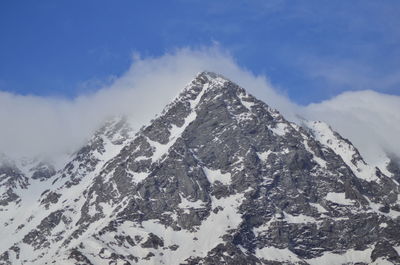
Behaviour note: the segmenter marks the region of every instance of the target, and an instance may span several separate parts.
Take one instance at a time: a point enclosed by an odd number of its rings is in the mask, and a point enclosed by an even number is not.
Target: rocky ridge
[[[324,123],[304,121],[301,125],[289,122],[277,111],[250,95],[243,89],[220,75],[204,71],[196,77],[171,104],[166,107],[161,115],[134,135],[124,119],[116,119],[109,122],[95,134],[88,144],[78,151],[62,169],[56,171],[42,165],[31,175],[20,173],[17,167],[0,166],[1,210],[0,226],[4,226],[0,248],[0,263],[9,264],[400,264],[400,208],[398,174],[399,165],[393,158],[387,168],[378,168],[367,164],[354,146]]]

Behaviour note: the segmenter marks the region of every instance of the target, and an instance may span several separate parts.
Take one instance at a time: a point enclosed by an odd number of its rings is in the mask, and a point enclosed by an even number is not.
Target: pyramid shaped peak
[[[236,97],[245,97],[249,100],[254,101],[258,101],[244,89],[234,82],[222,75],[214,72],[207,71],[203,71],[198,73],[192,80],[178,95],[171,103],[167,105],[163,112],[164,114],[173,106],[180,103],[185,102],[196,100],[197,103],[203,102],[204,98],[210,100],[219,98],[220,100],[223,99],[236,101],[235,100]]]
[[[207,91],[213,91],[218,94],[223,93],[230,91],[230,93],[243,94],[249,94],[246,90],[228,78],[220,74],[214,72],[208,71],[204,71],[199,73],[198,73],[188,86],[185,87],[180,95],[181,98],[185,98],[184,94],[193,94],[191,93],[197,94],[204,90]]]
[[[194,79],[194,81],[197,81],[203,84],[214,81],[230,81],[229,79],[220,74],[214,72],[208,71],[203,71],[199,73],[198,73]]]
[[[203,71],[199,73],[198,72],[197,77],[207,77],[213,79],[220,77],[226,79],[226,78],[222,76],[222,75],[215,72],[209,71]]]

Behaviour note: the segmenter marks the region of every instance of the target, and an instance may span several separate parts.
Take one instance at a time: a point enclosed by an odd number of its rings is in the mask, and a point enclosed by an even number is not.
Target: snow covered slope
[[[98,131],[86,146],[76,153],[61,170],[36,178],[7,169],[0,171],[2,194],[14,193],[19,197],[0,205],[2,233],[0,248],[0,261],[4,264],[400,264],[400,258],[400,194],[395,162],[387,168],[367,165],[353,145],[322,123],[308,122],[301,126],[289,122],[277,111],[250,95],[243,89],[221,76],[210,72],[203,72],[196,77],[160,115],[134,135],[122,118],[111,121]]]

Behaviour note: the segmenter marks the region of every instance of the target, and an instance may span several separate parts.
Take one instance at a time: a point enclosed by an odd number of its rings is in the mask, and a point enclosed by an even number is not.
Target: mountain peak
[[[380,171],[366,165],[352,144],[321,123],[308,124],[310,131],[289,122],[265,103],[248,94],[244,89],[220,75],[210,72],[201,72],[162,113],[133,137],[118,119],[109,123],[92,138],[61,171],[37,184],[29,196],[21,196],[4,207],[0,222],[4,227],[0,244],[0,262],[7,264],[226,264],[332,264],[333,259],[339,264],[365,264],[390,260],[399,265],[400,211],[399,184]],[[15,195],[24,194],[25,189],[17,187]]]
[[[202,87],[208,89],[220,89],[222,88],[226,89],[233,88],[238,88],[238,86],[232,82],[232,81],[220,74],[218,74],[214,72],[207,71],[203,71],[203,72],[198,73],[192,81],[184,90],[185,91],[192,89],[195,87]],[[232,84],[229,86],[225,85],[227,84]]]
[[[207,80],[220,78],[223,79],[228,80],[228,79],[221,75],[214,72],[208,71],[203,71],[199,73],[198,73],[195,78],[196,79],[201,78],[199,79]]]

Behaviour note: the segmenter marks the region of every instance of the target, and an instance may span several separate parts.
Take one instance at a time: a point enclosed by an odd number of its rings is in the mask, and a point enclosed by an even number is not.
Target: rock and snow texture
[[[396,173],[400,171],[396,161],[392,161],[388,168],[382,169],[367,165],[352,144],[323,124],[309,122],[302,127],[287,121],[275,110],[250,95],[243,89],[219,75],[205,72],[198,75],[164,111],[147,126],[134,135],[123,120],[111,120],[78,152],[58,171],[44,165],[35,165],[29,174],[10,162],[0,166],[0,224],[1,228],[0,264],[400,264],[400,191]]]

